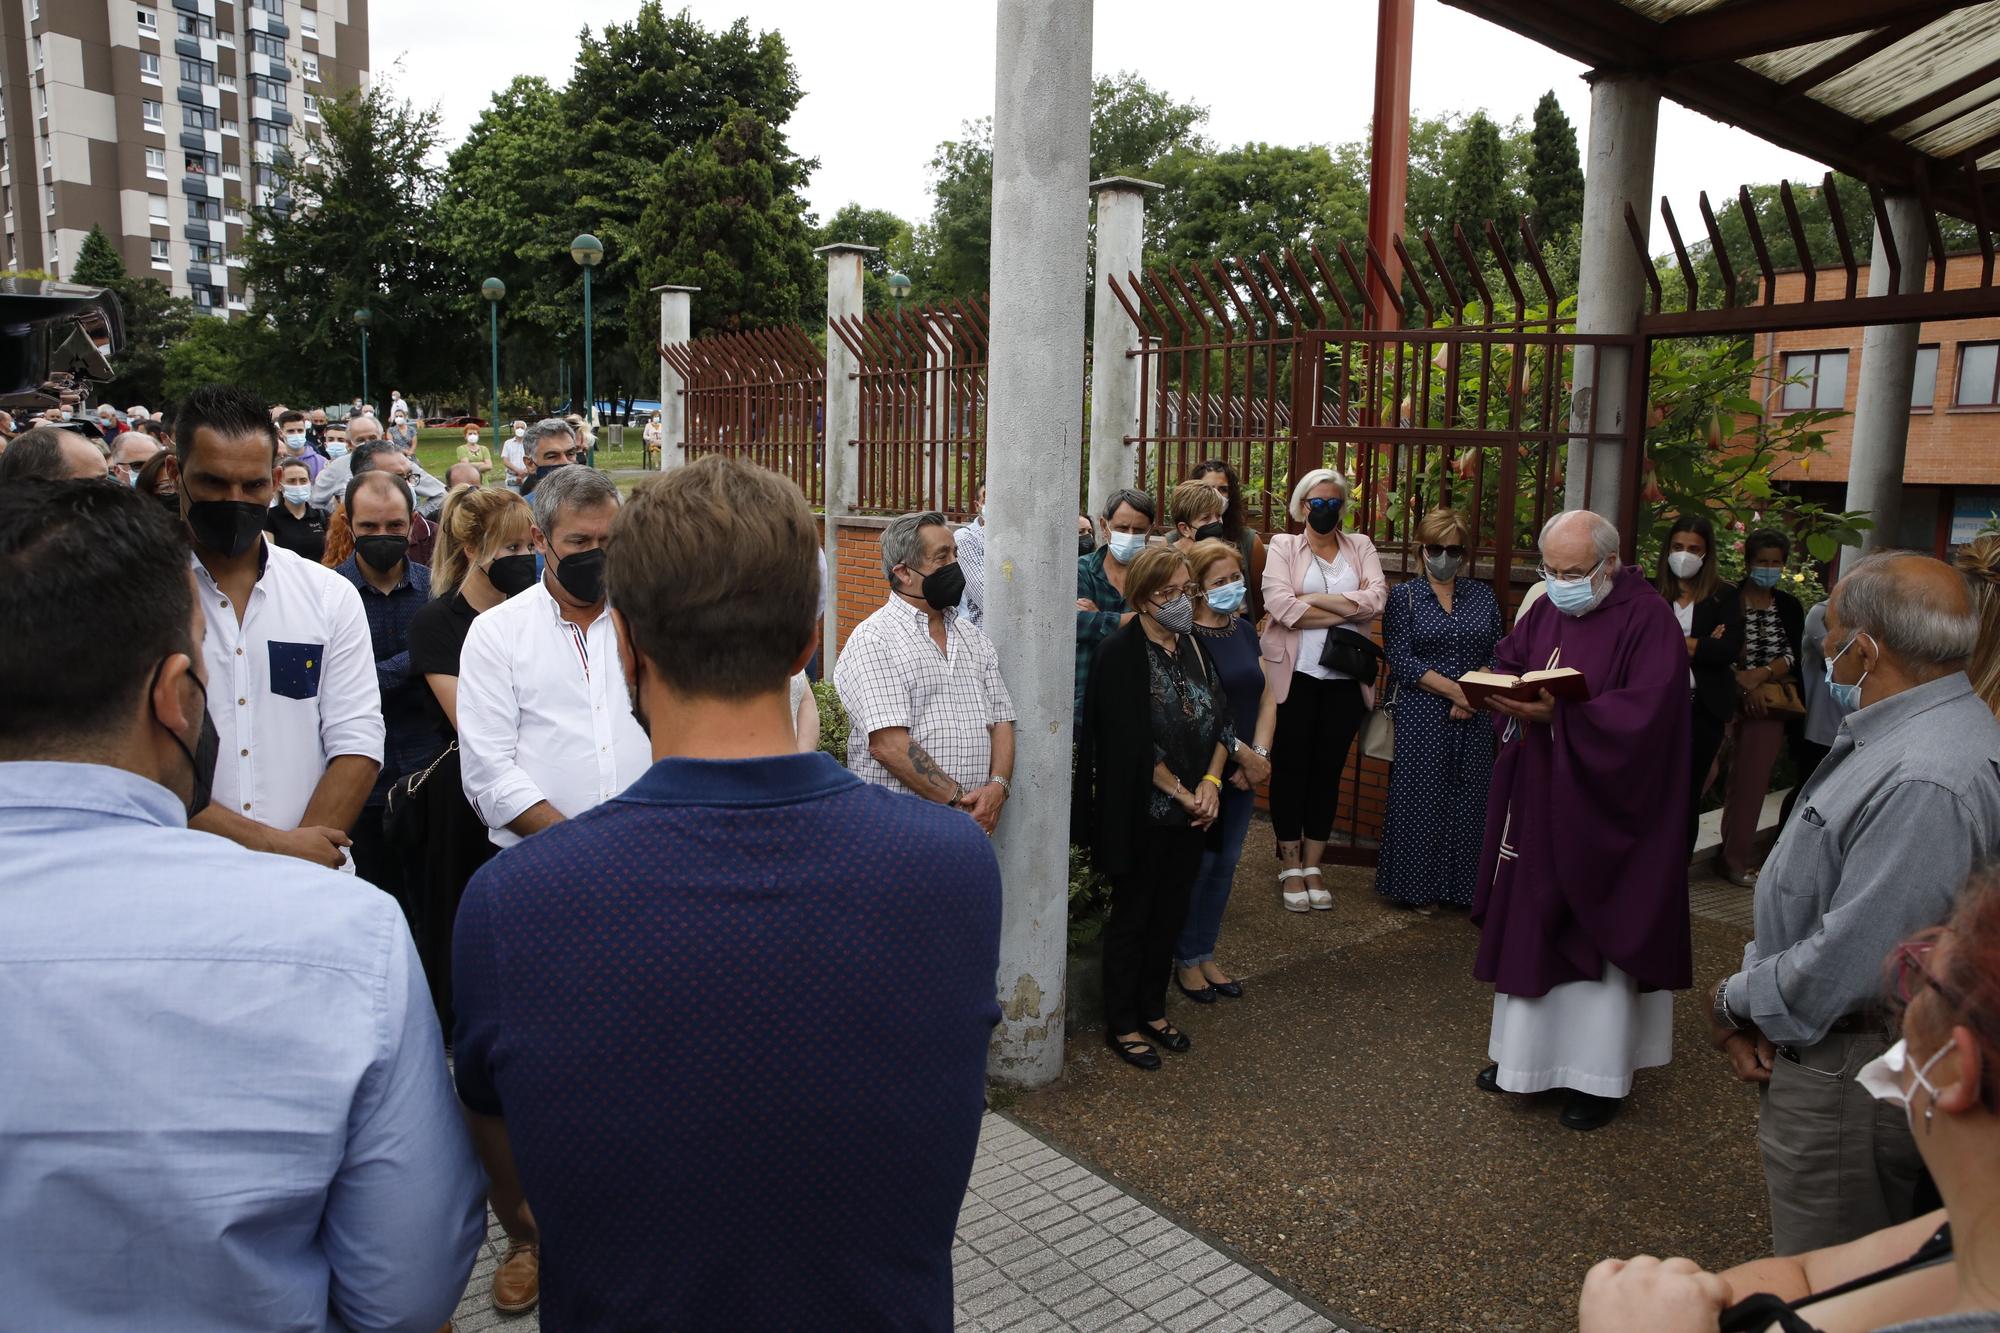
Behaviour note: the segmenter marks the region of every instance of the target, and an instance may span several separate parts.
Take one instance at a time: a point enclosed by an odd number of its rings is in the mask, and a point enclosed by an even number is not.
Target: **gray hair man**
[[[540,483],[558,468],[584,462],[586,451],[573,425],[564,419],[551,417],[540,420],[527,428],[523,442],[527,468],[521,487],[523,496],[531,495]]]
[[[535,545],[545,564],[541,582],[476,618],[463,648],[458,705],[463,784],[469,800],[487,825],[493,842],[504,848],[621,792],[651,765],[651,745],[632,708],[619,663],[612,619],[605,612],[605,550],[621,500],[615,484],[595,469],[564,466],[544,476],[532,498]]]
[[[1967,877],[2000,856],[2000,725],[1973,690],[1964,669],[1978,636],[1978,618],[1961,576],[1941,561],[1910,552],[1884,552],[1861,559],[1836,586],[1825,611],[1824,672],[1830,697],[1845,715],[1827,756],[1805,787],[1756,885],[1756,935],[1739,970],[1716,985],[1711,1003],[1713,1042],[1729,1056],[1735,1076],[1763,1086],[1759,1134],[1777,1254],[1788,1255],[1842,1242],[1913,1217],[1922,1168],[1903,1107],[1878,1103],[1854,1076],[1889,1046],[1878,1012],[1884,962],[1905,937],[1945,920]]]
[[[834,682],[849,719],[848,767],[863,780],[964,809],[991,835],[1009,793],[1014,755],[1014,711],[990,640],[957,609],[965,588],[951,528],[941,513],[928,512],[897,517],[881,534],[881,558],[892,596],[855,628],[835,663]]]

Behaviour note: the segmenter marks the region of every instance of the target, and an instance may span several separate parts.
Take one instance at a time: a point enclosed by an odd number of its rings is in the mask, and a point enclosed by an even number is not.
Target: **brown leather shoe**
[[[510,1243],[509,1249],[494,1274],[492,1285],[492,1304],[494,1309],[504,1314],[520,1314],[534,1309],[539,1302],[539,1257],[537,1245]]]

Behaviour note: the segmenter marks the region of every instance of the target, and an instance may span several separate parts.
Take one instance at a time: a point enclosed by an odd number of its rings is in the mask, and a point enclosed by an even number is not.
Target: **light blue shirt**
[[[453,1312],[484,1234],[483,1183],[451,1087],[436,1019],[404,917],[391,897],[351,877],[186,829],[182,803],[162,786],[120,769],[82,763],[0,763],[0,1217],[0,1325],[58,1330],[436,1330]]]

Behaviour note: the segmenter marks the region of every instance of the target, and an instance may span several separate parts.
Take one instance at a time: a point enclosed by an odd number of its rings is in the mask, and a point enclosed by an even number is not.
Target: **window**
[[[179,12],[177,16],[177,33],[181,36],[212,39],[216,36],[212,19],[202,15]]]
[[[307,55],[301,57],[301,66],[303,77],[307,80],[315,82],[320,81],[320,74],[318,62],[316,56]]]
[[[179,71],[180,81],[185,84],[202,85],[215,85],[217,81],[215,66],[210,62],[195,58],[182,57],[179,61]],[[146,56],[142,55],[142,71]],[[158,57],[154,57],[156,71]]]
[[[318,119],[319,99],[316,95],[309,93],[302,93],[302,101],[303,113],[307,119]]]
[[[186,201],[188,218],[192,221],[221,221],[221,205],[215,199],[189,197]]]
[[[226,136],[237,136],[241,133],[238,121],[225,119],[220,122],[220,132]]]
[[[167,266],[170,261],[170,241],[165,238],[154,238],[149,243],[151,262],[156,266]]]
[[[182,118],[183,128],[189,130],[215,130],[218,126],[218,115],[214,109],[187,104],[182,104]]]
[[[284,13],[284,0],[251,0],[252,7],[262,10],[282,20]]]
[[[1939,349],[1936,345],[1923,345],[1918,348],[1912,385],[1910,405],[1913,411],[1928,411],[1933,408]]]
[[[214,265],[224,264],[224,253],[222,245],[216,242],[207,242],[195,241],[189,243],[190,255],[193,262]]]
[[[283,106],[287,104],[286,84],[263,76],[252,75],[251,80],[251,96],[268,99],[273,105]]]
[[[140,78],[145,82],[157,85],[160,83],[160,59],[157,53],[141,52],[139,56]],[[183,61],[183,67],[188,62]]]
[[[159,225],[168,225],[168,202],[163,196],[149,196],[148,202],[149,208],[149,220],[153,223]]]
[[[1996,372],[2000,372],[2000,343],[1967,343],[1960,346],[1960,361],[1954,403],[1958,406],[1987,406],[2000,405],[2000,386],[1996,386]]]
[[[219,46],[234,50],[237,44],[233,32],[227,29],[222,29],[217,32],[216,36]]]
[[[234,92],[238,88],[234,75],[219,75],[216,81],[217,86],[221,91]]]
[[[1848,353],[1844,351],[1788,353],[1785,358],[1785,386],[1781,402],[1782,410],[1789,411],[1816,408],[1837,410],[1844,406]]]
[[[201,152],[189,152],[184,155],[184,171],[189,175],[212,176],[220,175],[220,164],[216,154]]]
[[[38,71],[43,69],[45,61],[44,56],[43,39],[39,36],[32,38],[32,46],[34,58],[34,68]]]
[[[285,127],[266,121],[253,121],[254,142],[282,146],[288,146],[288,131]]]
[[[149,176],[164,179],[166,174],[165,167],[165,156],[164,149],[148,148],[144,149],[146,169]]]
[[[274,167],[260,164],[253,167],[253,185],[259,189],[268,189],[275,190],[281,187],[281,179]]]
[[[142,99],[142,118],[146,127],[150,129],[162,129],[163,123],[162,103],[148,99]]]
[[[141,6],[136,11],[137,25],[142,35],[151,35],[157,37],[158,31],[158,21],[156,12],[150,8]]]
[[[286,56],[286,45],[283,39],[261,31],[252,31],[250,35],[251,49],[255,53],[282,59]]]
[[[213,289],[206,287],[194,287],[192,291],[192,298],[197,308],[204,310],[211,310],[215,304]]]
[[[302,9],[299,16],[302,35],[317,39],[317,14],[315,10],[309,9]]]

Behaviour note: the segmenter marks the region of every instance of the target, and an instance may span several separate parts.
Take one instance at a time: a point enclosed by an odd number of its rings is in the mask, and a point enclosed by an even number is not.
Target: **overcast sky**
[[[822,219],[852,200],[918,221],[930,213],[927,165],[937,145],[967,120],[992,113],[996,0],[686,0],[688,9],[714,29],[746,16],[753,27],[783,32],[806,94],[787,131],[797,152],[821,161],[806,193]],[[1209,108],[1205,132],[1214,142],[1339,143],[1364,136],[1371,111],[1375,6],[1366,0],[1230,0],[1224,5],[1167,0],[1096,0],[1093,67],[1097,72],[1136,71],[1155,87]],[[413,99],[439,104],[448,143],[463,137],[493,93],[521,73],[565,83],[581,26],[629,21],[640,0],[391,0],[371,6],[372,67]],[[1424,115],[1485,109],[1501,122],[1528,117],[1542,92],[1553,88],[1587,147],[1589,96],[1581,65],[1435,0],[1418,0],[1412,108]],[[1669,103],[1662,110],[1654,194],[1668,193],[1681,217],[1692,215],[1697,191],[1728,195],[1744,182],[1819,180],[1823,167]]]

